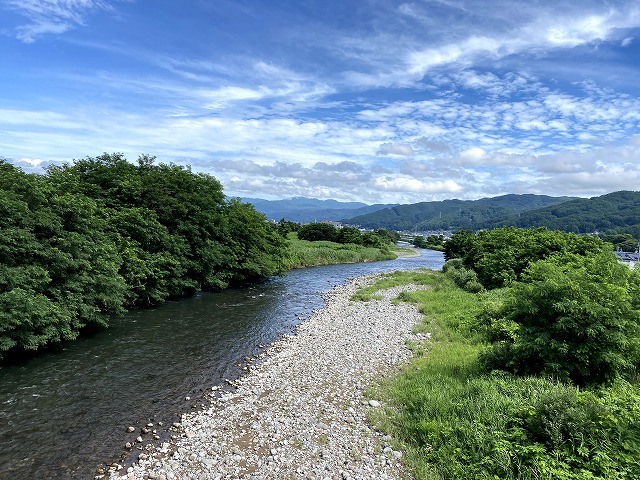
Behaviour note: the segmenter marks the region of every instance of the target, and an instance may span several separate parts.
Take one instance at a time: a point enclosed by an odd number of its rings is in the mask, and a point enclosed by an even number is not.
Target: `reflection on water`
[[[347,278],[375,272],[426,267],[440,270],[443,262],[442,253],[423,250],[422,256],[383,262],[331,266],[298,270],[249,288],[202,294],[175,302],[167,302],[154,308],[131,312],[126,317],[113,320],[109,329],[99,331],[88,337],[58,347],[35,358],[0,367],[0,478],[90,478],[102,461],[117,460],[126,443],[140,433],[125,433],[128,425],[141,426],[149,421],[169,425],[176,420],[181,412],[191,410],[203,391],[239,374],[241,359],[258,353],[264,345],[291,331],[313,309],[322,305],[321,292],[343,283]]]

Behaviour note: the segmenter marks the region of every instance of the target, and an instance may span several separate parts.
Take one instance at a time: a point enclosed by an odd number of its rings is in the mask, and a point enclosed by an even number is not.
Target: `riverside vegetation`
[[[59,166],[49,166],[45,175],[28,174],[0,159],[0,353],[10,351],[33,351],[59,341],[75,339],[84,328],[92,326],[107,326],[110,318],[134,307],[146,306],[206,289],[217,289],[261,280],[299,266],[392,258],[390,238],[380,232],[362,236],[356,228],[340,234],[331,225],[335,242],[314,245],[309,241],[284,238],[289,231],[301,229],[299,225],[284,221],[275,226],[249,204],[225,197],[220,183],[210,175],[193,173],[190,168],[172,164],[156,164],[154,157],[142,155],[134,165],[121,154],[105,154]],[[346,245],[351,240],[360,245]]]
[[[356,296],[365,301],[377,290],[403,284],[425,285],[426,289],[402,294],[399,299],[417,304],[425,318],[416,330],[433,334],[430,341],[412,344],[415,352],[412,362],[396,378],[382,383],[376,393],[387,398],[387,409],[372,418],[382,430],[394,435],[417,479],[640,479],[640,391],[637,383],[640,360],[640,273],[616,262],[610,246],[596,238],[539,229],[504,228],[475,234],[460,232],[447,245],[444,272],[395,272]]]

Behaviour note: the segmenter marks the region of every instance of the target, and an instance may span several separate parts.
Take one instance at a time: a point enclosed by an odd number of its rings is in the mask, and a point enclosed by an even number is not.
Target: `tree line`
[[[81,329],[90,324],[106,325],[112,315],[123,314],[128,308],[152,304],[202,290],[256,281],[286,271],[286,241],[272,224],[249,204],[226,199],[221,184],[213,177],[179,165],[156,163],[154,157],[142,155],[135,164],[127,161],[122,154],[116,153],[78,160],[61,166],[50,166],[44,175],[27,174],[5,161],[0,160],[0,353],[13,348],[35,350],[51,342],[76,338]]]

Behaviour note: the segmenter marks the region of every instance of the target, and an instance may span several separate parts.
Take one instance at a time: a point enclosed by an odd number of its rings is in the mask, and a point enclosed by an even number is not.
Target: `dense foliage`
[[[14,347],[33,351],[50,342],[75,338],[84,326],[91,323],[105,325],[111,315],[123,313],[127,307],[150,304],[206,288],[222,288],[235,283],[250,282],[285,270],[286,243],[273,226],[250,205],[225,199],[220,183],[210,175],[192,173],[190,169],[176,165],[155,164],[154,157],[141,156],[136,166],[119,154],[105,154],[99,157],[77,160],[72,165],[52,166],[43,177],[26,173],[0,160],[0,352]]]
[[[484,363],[491,369],[501,369],[521,375],[537,375],[570,381],[579,385],[604,384],[622,376],[633,376],[640,357],[640,274],[617,261],[611,252],[588,256],[568,255],[556,256],[532,263],[524,272],[521,279],[505,292],[503,300],[491,304],[479,317],[493,345],[483,356]]]
[[[475,270],[480,281],[485,288],[498,288],[519,280],[523,272],[531,263],[548,257],[554,254],[567,254],[588,255],[610,251],[610,246],[596,237],[549,230],[545,228],[520,229],[511,227],[505,227],[497,229],[481,231],[477,234],[467,231],[457,232],[445,243],[445,259],[461,258],[465,267]]]
[[[430,249],[440,251],[444,251],[445,239],[443,235],[430,235],[425,238],[424,236],[420,235],[416,235],[411,242],[415,247],[420,248]]]
[[[524,229],[507,227],[477,233],[461,232],[454,234],[445,247],[446,264],[456,262],[456,269],[448,273],[457,285],[469,291],[481,291],[474,287],[474,276],[487,289],[509,287],[493,297],[480,317],[480,324],[492,346],[484,355],[484,364],[492,369],[499,369],[522,375],[540,375],[573,382],[580,385],[605,383],[634,370],[639,359],[640,319],[640,273],[619,263],[607,244],[595,237],[548,230],[544,228]]]
[[[354,227],[348,226],[337,227],[329,223],[323,222],[314,222],[300,226],[297,230],[298,238],[302,240],[313,241],[327,241],[345,244],[352,244],[378,248],[387,247],[394,244],[400,239],[400,235],[396,232],[392,232],[380,229],[372,232],[362,232],[358,229]]]
[[[419,479],[568,479],[600,480],[619,479],[640,479],[640,434],[640,394],[636,375],[629,373],[603,385],[591,384],[585,388],[557,380],[545,374],[517,376],[501,371],[488,372],[479,359],[488,336],[478,334],[476,315],[485,320],[504,300],[506,293],[518,285],[477,295],[456,288],[455,273],[465,268],[460,260],[449,260],[444,274],[409,272],[395,273],[358,296],[366,299],[379,289],[399,284],[424,284],[429,288],[401,295],[402,300],[416,302],[425,316],[417,331],[433,334],[426,345],[416,344],[412,364],[396,379],[385,384],[379,395],[386,396],[390,407],[376,412],[376,424],[400,443],[415,477]],[[544,304],[552,307],[572,301],[576,281],[587,290],[569,307],[568,316],[581,317],[580,304],[592,302],[584,310],[610,329],[601,331],[604,345],[590,345],[599,350],[628,351],[617,332],[624,330],[629,343],[638,338],[638,332],[629,326],[632,317],[621,318],[614,303],[602,302],[609,312],[597,312],[593,305],[606,298],[617,301],[631,301],[629,306],[619,306],[621,311],[636,309],[637,282],[631,278],[635,273],[608,262],[611,257],[599,259],[598,254],[585,256],[568,255],[567,262],[574,263],[565,295],[560,302],[545,298],[546,284],[527,283]],[[543,265],[535,281],[548,281],[555,287],[562,285],[561,270],[549,273],[547,265],[561,266],[548,259],[532,265],[523,277],[525,283],[537,264]],[[507,339],[516,332],[505,323],[494,325],[492,342]],[[538,322],[538,334],[548,330],[560,338],[565,335],[563,326],[547,324],[552,315]],[[518,307],[533,323],[537,308],[526,294]],[[587,326],[575,323],[573,333],[584,338],[592,334]],[[568,347],[580,356],[584,351],[577,340]],[[606,313],[613,313],[621,326],[605,319]],[[600,261],[604,262],[602,275],[598,274]],[[530,337],[531,342],[542,344],[543,340]]]

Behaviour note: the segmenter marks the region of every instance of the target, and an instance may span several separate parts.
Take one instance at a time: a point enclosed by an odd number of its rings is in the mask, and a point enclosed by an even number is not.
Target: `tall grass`
[[[289,251],[287,259],[287,264],[290,269],[322,265],[326,265],[348,263],[355,263],[368,261],[391,260],[398,257],[389,250],[362,246],[353,244],[342,244],[326,241],[312,241],[300,240],[293,236],[289,238]]]
[[[417,350],[428,352],[417,356],[397,377],[385,381],[377,387],[377,395],[386,399],[387,408],[372,417],[380,429],[391,434],[406,453],[407,465],[417,479],[640,479],[640,394],[638,386],[623,382],[593,391],[582,391],[573,386],[542,378],[519,378],[500,372],[488,373],[479,366],[478,357],[484,346],[483,339],[475,330],[474,314],[479,311],[484,297],[461,290],[446,276],[435,272],[427,273],[404,273],[396,275],[387,275],[376,285],[358,294],[359,299],[371,298],[376,290],[397,284],[420,283],[431,286],[426,290],[402,294],[401,299],[416,303],[425,319],[416,329],[432,333],[432,340]]]

